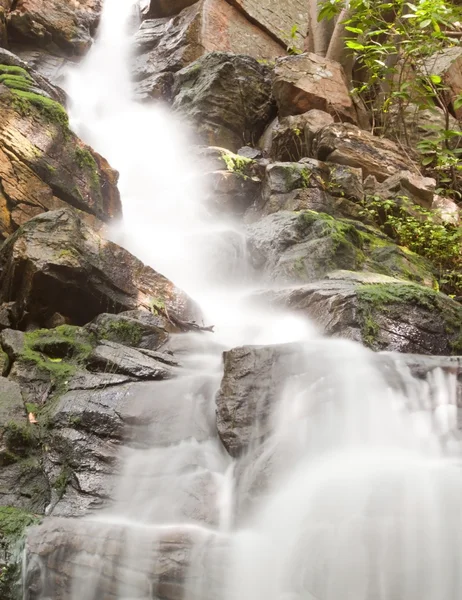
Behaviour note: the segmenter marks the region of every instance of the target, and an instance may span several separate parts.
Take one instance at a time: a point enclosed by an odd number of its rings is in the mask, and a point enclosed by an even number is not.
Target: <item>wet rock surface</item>
[[[188,67],[178,72],[175,80],[173,109],[191,121],[202,139],[208,145],[224,147],[235,152],[245,144],[257,141],[275,111],[271,91],[271,69],[247,56],[216,52],[203,57]]]
[[[168,308],[181,319],[187,320],[195,311],[191,301],[167,279],[142,263],[132,255],[118,246],[103,239],[82,220],[77,212],[70,209],[64,209],[57,212],[44,213],[28,222],[10,238],[0,251],[0,262],[2,266],[2,276],[0,280],[0,296],[4,302],[17,301],[20,317],[27,315],[41,324],[47,316],[59,311],[74,323],[83,325],[99,314],[110,310],[115,313],[142,307],[149,309],[152,302],[158,307],[157,312]]]

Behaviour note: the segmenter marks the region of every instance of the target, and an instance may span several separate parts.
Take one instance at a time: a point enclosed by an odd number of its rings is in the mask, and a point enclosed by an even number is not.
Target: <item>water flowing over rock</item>
[[[0,280],[0,296],[4,302],[14,301],[18,303],[20,317],[26,316],[41,323],[54,312],[60,312],[75,324],[85,324],[100,313],[110,310],[117,313],[126,310],[133,310],[143,306],[147,309],[153,304],[153,311],[169,310],[180,319],[187,320],[194,315],[194,308],[190,300],[167,279],[142,263],[131,254],[114,244],[103,239],[94,231],[71,208],[36,216],[9,238],[0,251],[0,263],[2,267],[2,276]]]
[[[200,136],[208,145],[219,146],[235,151],[247,143],[257,141],[273,114],[274,106],[271,91],[271,70],[250,57],[216,52],[204,57],[177,73],[175,81],[173,109],[193,122]]]
[[[460,209],[448,198],[439,198],[436,180],[423,177],[403,147],[355,127],[359,119],[338,64],[310,54],[296,54],[305,34],[306,10],[301,1],[247,0],[117,0],[45,3],[41,0],[0,1],[10,28],[16,27],[11,46],[32,63],[0,49],[0,102],[9,121],[0,126],[0,149],[6,156],[0,191],[5,197],[5,238],[0,255],[0,600],[306,600],[461,600],[462,442],[462,308],[458,301],[435,290],[444,282],[440,265],[408,250],[372,210],[380,197],[412,216],[424,205],[433,217],[421,225],[436,231],[447,218],[454,251]],[[101,26],[82,65],[68,66],[89,47],[98,18]],[[121,172],[120,182],[100,153]],[[46,81],[61,79],[66,92]],[[291,53],[274,65],[270,59]]]

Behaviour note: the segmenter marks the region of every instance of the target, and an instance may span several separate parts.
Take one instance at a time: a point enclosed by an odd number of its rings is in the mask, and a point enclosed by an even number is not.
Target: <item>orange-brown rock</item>
[[[407,155],[401,151],[397,144],[387,139],[378,137],[347,123],[335,123],[325,127],[318,132],[313,142],[313,151],[319,160],[330,162],[351,167],[361,168],[365,178],[372,174],[380,183],[398,171],[409,171],[413,173],[418,173],[417,167]]]
[[[186,8],[197,2],[199,0],[151,0],[149,4],[143,12],[143,16],[148,19],[153,18],[161,18],[176,15]]]
[[[245,16],[225,0],[202,0],[183,10],[178,16],[171,19],[150,19],[143,22],[135,40],[136,57],[134,61],[132,73],[137,82],[137,92],[140,99],[147,99],[159,96],[159,74],[178,71],[208,52],[223,51],[249,55],[257,59],[271,60],[286,54],[285,47],[277,42],[257,26],[249,22]]]
[[[310,53],[282,58],[277,61],[273,89],[281,116],[301,114],[313,109],[318,109],[329,113],[338,121],[357,123],[357,114],[349,92],[342,66],[338,63]]]
[[[38,84],[41,79],[18,67],[13,67],[23,74],[23,84],[30,85],[30,91],[25,92],[0,84],[0,108],[2,116],[0,123],[0,239],[4,239],[31,218],[43,212],[71,205],[87,213],[90,220],[97,227],[99,221],[109,221],[121,215],[121,204],[117,184],[118,174],[110,168],[106,160],[82,143],[69,128],[66,111],[58,102],[47,97]],[[0,72],[10,67],[0,65]]]
[[[248,18],[270,33],[274,37],[287,46],[294,46],[298,48],[303,48],[303,41],[307,33],[307,22],[308,10],[306,0],[267,0],[228,0],[229,3],[237,7],[246,14]]]
[[[101,8],[102,0],[18,0],[8,16],[8,31],[10,42],[32,45],[47,49],[58,54],[75,55],[79,56],[85,54],[91,44],[91,35],[95,31]]]

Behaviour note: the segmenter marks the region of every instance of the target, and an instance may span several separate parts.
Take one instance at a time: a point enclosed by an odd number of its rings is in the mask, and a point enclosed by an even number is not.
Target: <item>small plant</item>
[[[407,197],[399,197],[396,201],[375,196],[368,196],[363,204],[362,215],[368,217],[378,224],[380,229],[400,245],[426,258],[433,264],[440,288],[445,293],[458,296],[462,295],[462,230],[459,225],[443,221],[438,211],[432,211],[411,203]]]

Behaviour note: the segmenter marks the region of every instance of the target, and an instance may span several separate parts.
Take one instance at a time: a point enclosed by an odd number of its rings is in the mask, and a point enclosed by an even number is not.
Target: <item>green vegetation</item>
[[[17,457],[28,457],[39,445],[39,439],[34,429],[27,422],[23,423],[18,423],[14,421],[10,421],[4,426],[3,433],[3,437],[8,451]]]
[[[63,465],[59,474],[53,485],[54,488],[57,492],[60,499],[62,497],[71,478],[72,472],[69,466]]]
[[[399,197],[397,201],[381,198],[377,196],[370,196],[365,199],[362,213],[375,221],[383,232],[400,245],[430,261],[440,289],[450,295],[462,296],[462,229],[458,224],[446,223],[442,221],[441,216],[437,211],[432,211],[413,204],[405,197]]]
[[[5,566],[0,566],[0,597],[4,600],[12,600],[16,597],[20,597],[19,585],[20,579],[20,542],[26,528],[39,523],[40,518],[28,512],[9,506],[0,506],[0,551],[5,562]]]
[[[222,158],[226,165],[228,171],[235,173],[240,176],[246,179],[250,176],[250,170],[254,162],[253,160],[233,153],[230,151],[222,151]]]
[[[0,83],[1,83],[11,89],[16,90],[30,91],[33,87],[33,82],[29,79],[26,78],[21,75],[13,75],[5,74],[0,76]]]
[[[155,297],[150,299],[150,306],[151,312],[155,315],[163,314],[164,313],[166,308],[165,301],[160,298],[155,298]]]
[[[141,342],[143,334],[143,327],[138,323],[125,319],[117,319],[119,320],[108,319],[99,329],[98,333],[100,338],[132,346],[137,346]],[[164,304],[160,305],[156,305],[160,308],[165,308]]]
[[[393,128],[401,131],[400,141],[412,148],[408,129],[409,121],[406,117],[406,109],[412,104],[421,109],[442,110],[444,117],[442,126],[428,126],[430,139],[421,140],[417,146],[423,166],[430,170],[439,183],[439,193],[461,198],[462,168],[462,156],[461,131],[450,127],[450,119],[456,110],[462,106],[462,94],[457,97],[446,87],[437,67],[437,57],[449,49],[460,45],[458,34],[459,24],[462,20],[462,10],[460,4],[439,0],[420,0],[414,4],[405,0],[386,2],[372,0],[326,0],[319,13],[320,23],[316,24],[322,31],[317,31],[314,52],[327,43],[327,57],[342,63],[346,69],[354,92],[359,95],[371,114],[375,132],[387,135]],[[328,40],[329,25],[325,22],[331,19],[337,20],[334,31]]]
[[[75,151],[75,157],[77,164],[82,170],[86,170],[90,172],[92,185],[98,189],[100,185],[99,172],[98,166],[96,161],[93,155],[89,149],[77,147]]]
[[[27,71],[21,67],[8,65],[0,64],[0,74],[5,75],[18,76],[23,78],[33,83],[33,79]]]
[[[24,337],[24,346],[21,358],[27,362],[31,363],[43,373],[48,375],[55,387],[59,388],[70,378],[74,375],[79,365],[83,365],[93,349],[92,340],[85,330],[81,328],[67,325],[63,325],[53,329],[43,329],[26,333]]]

